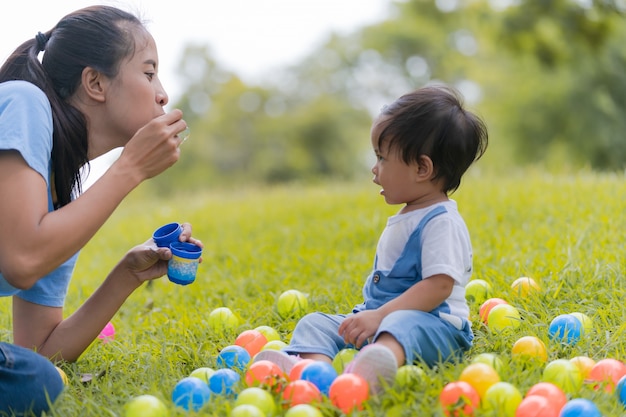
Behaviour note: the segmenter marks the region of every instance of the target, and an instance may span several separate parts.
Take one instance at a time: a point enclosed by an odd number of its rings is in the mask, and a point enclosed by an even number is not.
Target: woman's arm
[[[64,319],[62,308],[44,306],[31,303],[14,296],[13,303],[13,326],[15,343],[28,348],[34,348],[40,353],[54,360],[75,361],[93,341],[118,310],[130,294],[145,281],[165,275],[167,271],[167,261],[172,257],[168,248],[157,248],[151,240],[130,250],[114,268],[101,285],[76,312]],[[198,240],[191,238],[191,226],[185,223],[181,240],[187,240],[202,245]]]
[[[119,158],[100,179],[76,200],[53,212],[48,212],[48,195],[45,181],[38,173],[29,167],[17,151],[0,151],[0,231],[0,270],[7,281],[16,288],[29,289],[36,281],[56,268],[81,249],[105,222],[127,194],[145,179],[155,176],[175,163],[181,154],[178,146],[180,139],[175,135],[186,126],[180,111],[174,111],[156,118],[141,129],[128,143]]]

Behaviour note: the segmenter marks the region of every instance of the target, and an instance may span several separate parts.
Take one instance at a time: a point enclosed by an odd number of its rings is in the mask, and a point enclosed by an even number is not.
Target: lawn
[[[173,405],[170,395],[177,382],[201,366],[217,369],[216,358],[221,349],[232,344],[239,333],[263,325],[273,327],[287,343],[297,320],[281,318],[274,308],[277,296],[287,289],[297,289],[308,295],[308,311],[347,312],[361,299],[361,287],[371,267],[376,243],[387,217],[400,208],[386,205],[374,184],[362,183],[212,191],[208,190],[165,200],[148,197],[140,190],[126,201],[81,253],[66,304],[66,314],[76,309],[128,248],[147,239],[155,228],[172,221],[190,221],[195,234],[206,245],[196,282],[188,286],[175,285],[164,278],[136,291],[112,320],[116,330],[115,340],[106,344],[97,339],[75,364],[60,364],[70,379],[66,391],[55,406],[53,416],[124,416],[124,407],[135,395],[150,394],[163,400],[171,415],[228,416],[235,403],[231,397],[216,395],[197,413],[187,412]],[[470,229],[474,250],[474,279],[486,280],[492,288],[490,296],[504,299],[521,313],[519,326],[496,331],[481,323],[478,311],[484,299],[470,299],[475,336],[474,346],[463,363],[424,370],[422,377],[411,385],[393,387],[377,398],[370,399],[356,416],[444,416],[438,397],[446,384],[457,380],[478,354],[495,353],[499,359],[498,375],[524,395],[529,388],[542,380],[544,368],[554,360],[585,356],[597,361],[608,358],[626,361],[626,287],[624,254],[626,239],[626,182],[623,175],[583,173],[566,176],[526,171],[505,177],[470,173],[453,196]],[[591,318],[592,326],[576,344],[566,344],[549,338],[549,324],[557,315],[579,312]],[[568,393],[568,397],[592,400],[605,416],[626,415],[616,396],[587,383]],[[512,355],[512,345],[523,336],[535,336],[545,343],[548,354],[547,360]],[[217,332],[209,326],[208,314],[217,307],[228,307],[238,316],[239,326]],[[518,277],[531,277],[538,283],[540,290],[523,297],[510,287]],[[2,298],[0,305],[1,340],[10,340],[10,301]],[[327,399],[319,407],[326,417],[339,415]],[[474,416],[506,415],[479,409]],[[94,375],[90,382],[80,382],[84,374]]]

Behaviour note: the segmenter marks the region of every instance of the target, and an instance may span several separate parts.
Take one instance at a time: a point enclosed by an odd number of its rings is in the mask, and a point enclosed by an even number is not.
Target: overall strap
[[[409,238],[402,253],[394,265],[389,275],[406,276],[411,276],[411,271],[415,268],[419,276],[419,280],[422,279],[420,271],[421,271],[421,237],[423,230],[429,221],[437,216],[447,212],[446,207],[439,205],[426,214],[420,222]]]

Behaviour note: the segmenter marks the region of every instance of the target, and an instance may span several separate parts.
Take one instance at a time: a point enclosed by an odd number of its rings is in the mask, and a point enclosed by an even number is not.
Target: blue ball
[[[602,417],[601,413],[593,402],[587,399],[580,398],[576,398],[569,401],[564,405],[560,412],[559,417]]]
[[[250,355],[243,347],[236,345],[230,345],[222,349],[218,355],[217,360],[217,367],[222,368],[236,369],[242,371],[246,368],[251,359]]]
[[[324,395],[328,396],[329,392],[330,386],[337,376],[338,375],[332,364],[320,361],[316,361],[307,365],[302,371],[300,379],[308,381],[314,384]]]
[[[180,407],[188,411],[191,407],[195,411],[199,410],[202,406],[208,402],[211,396],[211,392],[207,384],[201,379],[194,377],[187,377],[180,380],[176,385],[172,393],[172,400],[177,407]]]
[[[626,407],[626,376],[623,376],[619,381],[617,385],[615,390],[616,394],[617,395],[619,400],[624,407]]]
[[[549,335],[550,339],[556,339],[556,340],[569,345],[574,345],[580,340],[582,328],[582,324],[580,320],[571,314],[563,314],[554,318],[550,324],[549,329]]]
[[[209,388],[212,393],[223,395],[227,395],[232,394],[236,392],[236,386],[240,379],[240,375],[236,372],[231,369],[226,368],[224,369],[218,369],[210,376],[208,384]]]

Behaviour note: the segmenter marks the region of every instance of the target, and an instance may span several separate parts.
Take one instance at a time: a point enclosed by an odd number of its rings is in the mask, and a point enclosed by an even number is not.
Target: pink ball
[[[108,322],[102,330],[98,336],[105,344],[113,340],[115,336],[115,329],[112,323]]]

